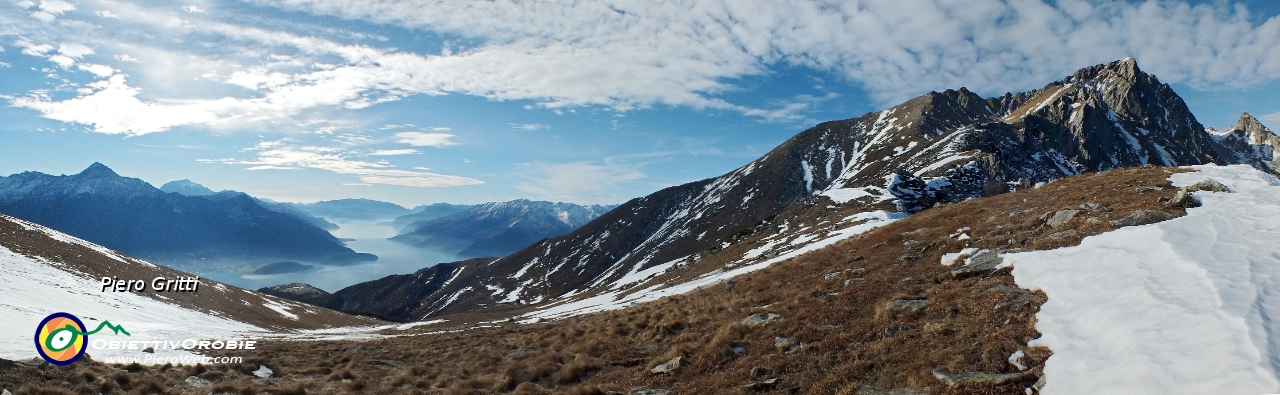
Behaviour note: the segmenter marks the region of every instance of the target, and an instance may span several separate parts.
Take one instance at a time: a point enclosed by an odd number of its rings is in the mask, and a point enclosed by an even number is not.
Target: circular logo
[[[70,364],[80,358],[85,352],[87,341],[86,327],[76,316],[63,312],[48,315],[36,328],[35,339],[36,349],[40,356],[51,364],[62,366]]]

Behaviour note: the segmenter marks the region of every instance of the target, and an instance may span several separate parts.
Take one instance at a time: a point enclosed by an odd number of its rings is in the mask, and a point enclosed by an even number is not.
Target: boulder
[[[952,272],[953,276],[958,277],[988,273],[997,269],[999,265],[1003,263],[1003,258],[1001,255],[1001,250],[982,250],[975,253],[969,260],[969,264],[953,269]]]
[[[966,384],[974,383],[987,384],[997,386],[1006,384],[1033,381],[1037,378],[1035,374],[1026,372],[1014,373],[1000,373],[972,372],[957,374],[951,374],[944,368],[935,368],[932,372],[937,378],[953,388],[957,388]]]
[[[1058,228],[1070,222],[1080,211],[1078,210],[1067,209],[1045,214],[1041,219],[1044,224],[1052,228]]]
[[[1135,211],[1127,216],[1118,220],[1110,221],[1112,225],[1120,227],[1127,226],[1133,226],[1149,224],[1167,220],[1173,218],[1173,215],[1162,211],[1150,210],[1140,210]]]
[[[653,367],[650,371],[650,373],[655,374],[667,374],[673,372],[678,369],[682,366],[682,357],[676,357],[666,362]]]
[[[784,320],[781,315],[774,313],[761,314],[759,313],[754,313],[740,321],[741,324],[749,326],[756,326]]]
[[[211,387],[212,383],[209,381],[196,376],[188,376],[184,381],[184,385],[189,387],[200,388],[204,388]]]
[[[1050,239],[1056,240],[1065,238],[1075,234],[1077,230],[1071,229],[1067,230],[1053,233],[1048,236],[1049,240]]]
[[[1214,180],[1203,180],[1192,185],[1186,188],[1189,192],[1203,191],[1218,192],[1230,193],[1231,191],[1228,187]]]
[[[894,311],[906,311],[913,312],[921,310],[930,303],[927,299],[899,299],[890,301],[889,308]]]

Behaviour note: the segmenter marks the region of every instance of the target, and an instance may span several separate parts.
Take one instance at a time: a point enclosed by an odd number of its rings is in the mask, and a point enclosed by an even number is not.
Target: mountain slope
[[[228,260],[247,260],[265,263],[281,260],[298,260],[327,263],[343,263],[377,259],[369,254],[359,254],[346,247],[329,233],[296,216],[266,207],[253,198],[241,193],[227,192],[195,197],[163,192],[138,179],[121,177],[102,164],[96,163],[79,174],[67,176],[55,176],[34,172],[26,172],[0,178],[0,212],[49,227],[125,253],[168,264],[207,264],[211,261]]]
[[[198,196],[211,195],[217,193],[200,184],[194,182],[188,179],[184,179],[182,180],[177,180],[166,183],[159,188],[162,191],[168,193],[177,193],[186,196]]]
[[[195,292],[156,292],[150,288],[154,278],[177,279],[191,275],[131,257],[30,222],[0,214],[0,271],[6,273],[6,281],[0,284],[0,293],[6,296],[0,306],[0,332],[11,334],[25,333],[29,335],[0,337],[0,357],[26,360],[32,356],[30,327],[46,315],[60,311],[68,312],[88,321],[108,321],[123,326],[132,333],[129,340],[159,340],[225,338],[246,336],[261,337],[273,332],[373,324],[379,321],[347,315],[241,289],[203,279]],[[140,292],[104,292],[101,287],[103,278],[146,281],[148,290]],[[92,350],[93,357],[117,355],[140,355],[137,350]]]
[[[393,222],[398,229],[398,233],[407,233],[417,229],[414,224],[457,213],[468,209],[472,207],[471,205],[457,205],[446,203],[436,203],[429,205],[424,205],[418,206],[412,209],[412,213],[397,217]]]
[[[913,213],[937,204],[996,194],[1086,172],[1146,165],[1179,165],[1245,163],[1244,156],[1209,134],[1170,87],[1139,69],[1133,58],[1087,68],[1038,90],[984,99],[965,89],[928,93],[895,107],[848,120],[825,122],[798,134],[764,156],[723,176],[669,188],[628,202],[568,235],[543,241],[484,266],[468,277],[454,282],[420,301],[421,305],[440,305],[435,314],[508,308],[524,303],[569,303],[609,289],[631,289],[648,278],[687,266],[700,267],[681,281],[765,260],[811,241],[848,237],[852,226],[872,219],[855,215],[882,209]],[[746,252],[723,269],[697,265],[698,259],[759,232],[773,235],[768,244]],[[796,226],[780,215],[786,211],[814,218],[809,227]]]
[[[454,254],[460,257],[495,257],[507,255],[542,239],[563,235],[591,221],[613,208],[613,206],[583,206],[567,203],[555,203],[522,199],[505,202],[489,203],[473,206],[460,212],[424,221],[413,222],[405,228],[413,230],[391,238],[396,241],[416,246]]]

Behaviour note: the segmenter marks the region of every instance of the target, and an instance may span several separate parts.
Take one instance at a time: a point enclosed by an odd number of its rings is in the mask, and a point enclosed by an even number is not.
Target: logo
[[[73,363],[84,355],[89,335],[99,332],[105,327],[109,328],[116,334],[131,336],[123,327],[114,325],[107,321],[103,321],[95,330],[87,331],[82,321],[72,314],[61,312],[48,315],[37,327],[35,334],[35,343],[38,354],[45,360],[54,365],[63,366]]]

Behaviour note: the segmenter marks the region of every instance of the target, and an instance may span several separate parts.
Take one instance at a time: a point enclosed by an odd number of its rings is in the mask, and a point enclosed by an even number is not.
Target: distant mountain
[[[160,187],[160,190],[167,193],[177,193],[186,196],[202,196],[215,194],[216,192],[202,185],[186,179],[169,182]]]
[[[456,262],[443,263],[422,269],[412,274],[392,275],[376,280],[361,283],[344,288],[332,294],[307,284],[294,283],[262,288],[258,292],[350,313],[397,321],[406,321],[434,313],[448,303],[440,303],[424,305],[421,301],[457,279],[475,272],[476,268],[492,262],[493,258],[478,258]]]
[[[1267,171],[1275,169],[1275,149],[1280,139],[1249,116],[1224,133],[1209,133],[1170,86],[1143,72],[1132,58],[1085,68],[1034,91],[984,98],[965,89],[931,92],[890,108],[849,119],[821,123],[796,135],[762,157],[724,175],[669,188],[630,201],[564,236],[543,240],[493,262],[469,268],[468,273],[437,288],[408,309],[415,320],[438,314],[508,309],[525,304],[569,303],[605,292],[629,292],[655,276],[677,270],[684,279],[707,276],[772,258],[804,244],[801,240],[836,240],[873,221],[921,211],[937,204],[999,194],[1072,175],[1126,167],[1246,163]],[[739,241],[762,237],[777,241],[750,249],[737,248],[729,266],[711,267],[696,264],[705,256],[721,253]],[[447,228],[425,239],[448,247],[463,228]],[[817,217],[806,225],[789,221],[798,213]],[[397,239],[425,243],[404,234]],[[679,283],[649,285],[668,288]]]
[[[338,264],[375,260],[375,255],[355,253],[326,231],[295,215],[265,205],[258,200],[243,193],[228,191],[202,196],[187,196],[177,193],[166,193],[139,179],[122,177],[101,163],[95,163],[79,174],[58,176],[35,172],[26,172],[0,178],[0,212],[46,226],[107,247],[146,259],[173,265],[185,265],[211,261],[254,261],[266,263],[283,260]]]
[[[412,213],[407,208],[391,203],[367,199],[340,199],[306,204],[299,203],[293,204],[298,208],[312,215],[331,220],[339,219],[362,220],[370,221],[375,220],[388,220]]]
[[[471,207],[456,213],[410,224],[406,229],[413,229],[390,239],[416,246],[454,254],[462,258],[479,257],[501,257],[540,240],[568,233],[604,214],[616,206],[604,206],[600,205],[584,206],[568,203],[556,203],[521,199],[505,202],[487,203]]]
[[[417,229],[417,223],[426,221],[460,212],[473,207],[472,205],[458,205],[446,203],[437,203],[429,205],[421,205],[412,209],[412,213],[398,217],[393,222],[399,233],[408,233]]]

